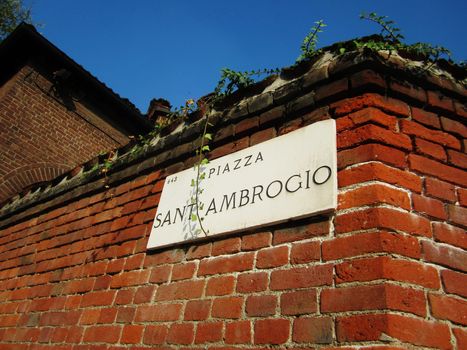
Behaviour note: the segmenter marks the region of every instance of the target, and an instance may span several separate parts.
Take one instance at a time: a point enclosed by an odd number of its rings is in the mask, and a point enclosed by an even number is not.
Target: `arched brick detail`
[[[32,185],[51,180],[62,174],[71,168],[70,166],[65,164],[60,164],[41,162],[42,163],[31,164],[15,169],[11,171],[0,179],[0,203],[2,203],[16,194],[18,194]]]

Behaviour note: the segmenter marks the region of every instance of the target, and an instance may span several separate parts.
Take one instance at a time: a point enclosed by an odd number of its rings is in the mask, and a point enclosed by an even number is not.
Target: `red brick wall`
[[[9,219],[0,234],[0,349],[122,349],[126,348],[197,349],[263,349],[267,347],[294,349],[467,349],[467,298],[466,182],[465,139],[467,135],[465,108],[458,103],[459,93],[439,85],[445,81],[396,84],[387,71],[333,71],[329,66],[324,80],[313,78],[312,91],[289,103],[237,119],[227,118],[217,128],[213,156],[220,156],[276,136],[323,118],[337,119],[339,199],[337,211],[328,217],[318,217],[198,243],[149,252],[145,248],[165,176],[193,164],[192,148],[182,145],[158,154],[148,171],[128,171],[107,189],[102,187],[46,209],[27,209],[19,222]]]
[[[129,139],[119,131],[114,130],[92,111],[79,102],[75,102],[77,112],[68,110],[53,97],[46,95],[52,84],[30,66],[26,66],[0,88],[0,204],[32,184],[50,180],[79,164],[83,163],[97,154],[125,144]]]

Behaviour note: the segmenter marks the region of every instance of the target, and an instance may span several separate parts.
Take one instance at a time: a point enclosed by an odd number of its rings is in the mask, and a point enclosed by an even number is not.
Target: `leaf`
[[[201,165],[205,165],[209,163],[209,160],[207,158],[203,158],[201,161]]]
[[[208,140],[212,140],[212,134],[208,133],[207,132],[204,136],[204,138]]]
[[[202,152],[209,152],[210,150],[210,149],[209,145],[204,145],[201,149]]]
[[[195,214],[191,214],[191,221],[197,221],[197,215]]]

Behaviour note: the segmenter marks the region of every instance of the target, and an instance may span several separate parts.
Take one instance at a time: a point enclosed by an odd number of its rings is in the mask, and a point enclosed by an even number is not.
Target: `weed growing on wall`
[[[275,73],[280,73],[281,69],[261,69],[249,71],[237,71],[227,68],[223,68],[220,73],[220,78],[212,94],[203,100],[203,109],[202,113],[206,116],[204,122],[203,131],[196,152],[198,158],[194,167],[196,171],[196,176],[190,184],[193,188],[191,201],[196,209],[192,215],[191,220],[199,223],[199,230],[207,237],[208,231],[203,225],[204,218],[199,215],[204,205],[200,200],[200,196],[203,192],[202,183],[206,175],[204,170],[209,162],[207,155],[211,150],[210,145],[213,136],[208,130],[211,125],[209,121],[209,116],[214,106],[236,91],[256,83],[257,79]],[[373,12],[368,14],[362,13],[359,18],[376,23],[380,28],[379,36],[371,37],[364,40],[359,39],[329,48],[336,54],[340,55],[348,51],[367,49],[373,51],[405,52],[434,64],[441,58],[446,57],[451,61],[450,51],[443,47],[420,42],[413,44],[404,43],[405,38],[395,22],[391,20],[386,16],[381,16]],[[190,116],[199,110],[193,99],[188,99],[184,106],[174,109],[167,117],[155,124],[154,129],[148,134],[144,136],[139,136],[137,144],[131,149],[130,153],[135,154],[139,153],[147,146],[167,127],[173,123],[182,121],[189,122]],[[322,49],[317,48],[319,35],[326,26],[322,19],[314,23],[309,32],[304,38],[300,46],[300,54],[295,62],[295,66],[301,62],[313,59],[322,53]],[[105,177],[115,159],[113,152],[105,160],[100,171]],[[420,72],[426,72],[430,65]]]

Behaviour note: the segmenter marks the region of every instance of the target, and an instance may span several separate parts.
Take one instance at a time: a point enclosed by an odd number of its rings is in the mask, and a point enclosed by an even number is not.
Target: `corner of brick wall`
[[[285,106],[279,106],[220,125],[215,138],[213,157],[224,155],[285,133],[321,119],[336,118],[337,124],[339,198],[337,211],[330,216],[312,218],[203,242],[146,252],[146,243],[166,175],[191,165],[191,158],[176,159],[172,164],[48,211],[4,229],[0,235],[0,349],[113,349],[162,347],[166,349],[262,349],[266,347],[297,349],[461,349],[467,347],[466,258],[466,202],[465,109],[458,103],[459,95],[435,91],[433,84],[421,87],[409,82],[395,83],[381,72],[366,70],[338,76]]]

